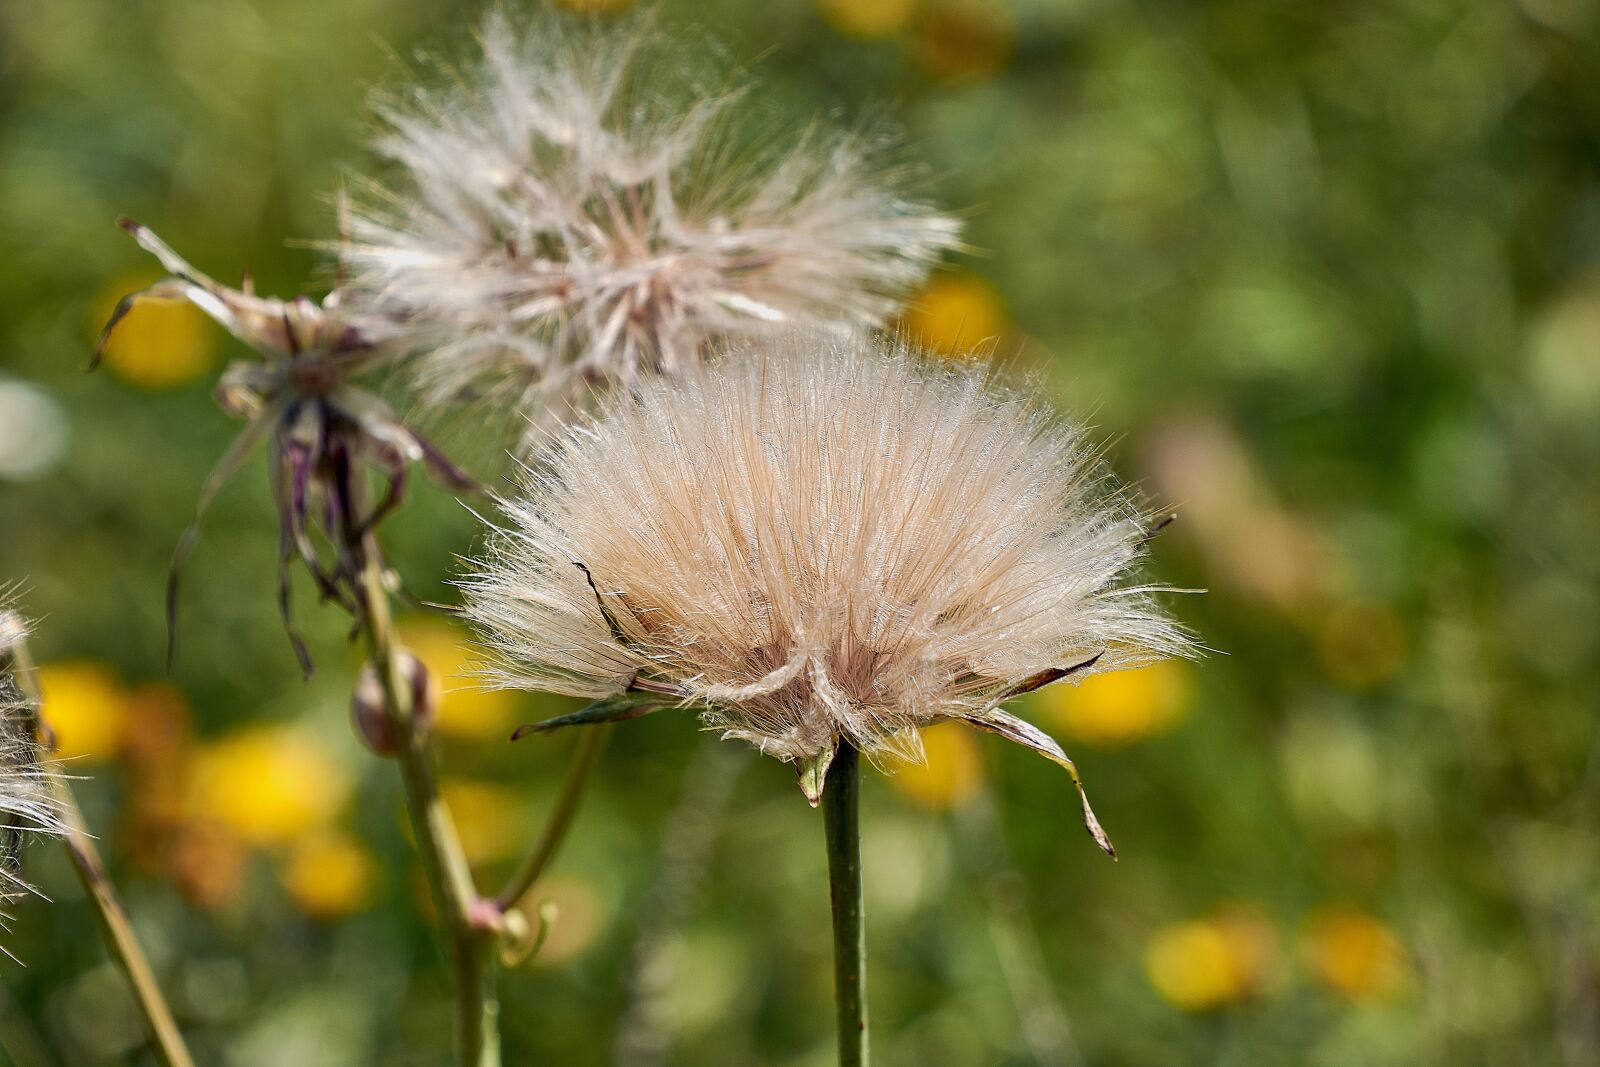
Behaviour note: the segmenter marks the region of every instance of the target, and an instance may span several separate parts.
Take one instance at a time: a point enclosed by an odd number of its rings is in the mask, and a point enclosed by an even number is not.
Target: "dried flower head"
[[[834,133],[816,125],[786,148],[751,141],[737,127],[757,121],[734,104],[746,94],[737,88],[682,85],[686,55],[676,48],[667,63],[653,58],[669,50],[647,19],[603,24],[550,13],[519,32],[502,12],[484,24],[481,59],[443,88],[379,106],[387,131],[377,145],[399,173],[373,206],[355,213],[342,255],[364,308],[409,338],[414,376],[425,401],[441,404],[490,396],[509,403],[534,423],[578,400],[589,385],[631,382],[644,373],[673,372],[697,364],[709,339],[808,323],[879,324],[957,236],[954,221],[901,194],[883,135]]]
[[[1025,744],[1072,769],[1056,742],[1000,705],[1044,685],[1184,653],[1190,643],[1151,599],[1155,589],[1127,578],[1149,534],[1143,516],[1086,450],[1081,432],[999,388],[973,364],[932,364],[902,342],[799,332],[739,350],[676,384],[656,381],[606,403],[600,415],[560,434],[538,458],[466,590],[469,613],[498,655],[498,683],[603,699],[584,711],[534,728],[627,718],[666,704],[699,707],[707,724],[796,766],[814,803],[836,746],[843,739],[870,755],[920,756],[920,728],[956,719]],[[1090,829],[1109,848],[1085,804]]]
[[[203,486],[193,520],[180,539],[168,581],[167,606],[170,639],[180,566],[198,538],[201,520],[212,499],[263,440],[269,441],[273,492],[280,523],[279,606],[304,671],[311,671],[307,651],[289,623],[289,564],[297,559],[305,565],[322,596],[353,610],[356,596],[353,553],[363,536],[404,500],[410,464],[419,460],[440,483],[455,491],[470,491],[475,484],[422,436],[404,424],[378,395],[354,383],[354,377],[394,356],[396,351],[346,316],[338,290],[318,303],[303,295],[290,301],[256,295],[247,278],[241,290],[228,288],[196,270],[145,227],[125,218],[118,222],[173,275],[121,300],[106,326],[95,355],[96,362],[119,321],[142,301],[186,300],[203,310],[259,356],[259,361],[232,363],[220,378],[214,393],[221,408],[246,423]],[[366,484],[368,466],[387,480],[381,499],[369,502]],[[322,532],[329,547],[320,551],[312,532]]]
[[[9,918],[3,909],[34,890],[22,878],[21,853],[30,836],[62,836],[66,831],[53,788],[53,769],[43,757],[37,737],[38,709],[21,674],[26,668],[22,651],[27,629],[18,616],[0,605],[0,930],[5,929]]]

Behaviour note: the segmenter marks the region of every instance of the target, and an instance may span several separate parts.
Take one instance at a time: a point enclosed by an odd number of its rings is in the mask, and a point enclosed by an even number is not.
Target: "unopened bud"
[[[380,756],[393,756],[399,751],[400,743],[387,710],[384,685],[376,665],[368,662],[363,668],[351,700],[351,718],[356,734],[369,749]],[[432,728],[440,690],[425,665],[408,650],[399,649],[397,655],[402,674],[409,686],[413,729],[424,737]]]

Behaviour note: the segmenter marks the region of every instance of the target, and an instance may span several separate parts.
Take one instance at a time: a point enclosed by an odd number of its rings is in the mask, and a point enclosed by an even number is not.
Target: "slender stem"
[[[156,1061],[164,1067],[195,1067],[175,1020],[134,931],[132,922],[87,831],[84,818],[66,778],[58,775],[51,778],[54,803],[66,829],[64,841],[74,869],[87,893],[108,950],[125,976],[147,1032]],[[41,701],[30,658],[22,641],[17,639],[0,659],[0,674],[12,669],[27,706],[32,710],[32,723],[36,728],[40,720]]]
[[[846,740],[841,740],[827,777],[822,802],[828,857],[832,915],[836,1010],[840,1067],[868,1067],[869,1051],[866,1001],[866,950],[861,877],[859,810],[860,767],[858,751]]]
[[[580,739],[554,808],[532,852],[523,862],[496,899],[495,903],[501,913],[515,907],[537,882],[548,864],[560,847],[578,810],[584,788],[604,742],[606,730],[602,724],[580,731]]]
[[[136,936],[129,916],[86,830],[81,812],[65,779],[57,778],[55,788],[59,807],[68,831],[65,842],[72,864],[88,894],[108,949],[127,979],[148,1033],[157,1062],[166,1067],[193,1067],[193,1061]]]
[[[369,530],[360,544],[360,621],[369,654],[381,681],[391,726],[400,741],[397,753],[411,822],[456,973],[457,1053],[461,1067],[499,1067],[498,1003],[494,987],[492,933],[480,920],[480,899],[454,823],[439,794],[426,737],[415,729],[411,687],[400,656],[401,648],[394,631],[387,586],[376,541]]]

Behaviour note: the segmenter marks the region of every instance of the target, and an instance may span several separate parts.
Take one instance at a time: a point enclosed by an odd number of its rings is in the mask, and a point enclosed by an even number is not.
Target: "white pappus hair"
[[[393,165],[393,178],[353,211],[341,256],[359,306],[412,352],[412,379],[426,408],[487,399],[538,424],[581,404],[588,387],[630,383],[643,374],[675,372],[698,363],[708,340],[818,323],[879,324],[956,239],[956,223],[903,193],[904,178],[888,161],[891,138],[879,133],[834,131],[816,123],[784,148],[765,130],[756,143],[739,128],[759,125],[738,102],[750,95],[744,88],[682,86],[683,54],[657,61],[667,47],[648,17],[607,24],[547,12],[520,28],[502,11],[489,16],[481,32],[482,57],[440,89],[420,89],[378,105],[386,129],[376,147]]]
[[[735,348],[676,383],[656,380],[604,402],[598,414],[560,433],[537,455],[465,589],[468,613],[497,655],[498,684],[593,697],[698,707],[708,725],[778,758],[822,773],[841,738],[870,755],[920,756],[920,728],[954,718],[1020,742],[1072,768],[1055,742],[1000,704],[1042,685],[1188,653],[1191,642],[1130,576],[1148,537],[1145,517],[1084,444],[1082,430],[1001,387],[976,363],[933,362],[900,340],[793,332]]]
[[[36,735],[36,707],[25,694],[20,675],[24,667],[21,649],[27,628],[18,616],[0,606],[0,930],[10,921],[3,908],[34,891],[22,877],[21,854],[30,836],[62,836],[67,830],[53,787],[56,772],[42,754]],[[10,954],[1,945],[0,953]]]

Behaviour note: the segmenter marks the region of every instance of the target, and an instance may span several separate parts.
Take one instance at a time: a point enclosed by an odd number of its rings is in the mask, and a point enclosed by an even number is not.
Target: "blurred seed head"
[[[648,374],[677,372],[698,364],[709,340],[819,323],[879,324],[956,239],[957,224],[904,194],[905,178],[889,161],[892,138],[880,131],[844,132],[817,123],[786,144],[749,110],[744,86],[684,84],[696,62],[646,18],[600,24],[551,14],[519,27],[502,11],[489,17],[481,33],[482,55],[440,89],[421,89],[379,105],[385,128],[377,149],[394,164],[394,178],[352,216],[342,258],[364,311],[413,350],[412,373],[425,401],[436,406],[486,398],[506,403],[535,424],[581,399],[591,385],[630,384]]]
[[[33,892],[22,876],[21,851],[31,837],[65,835],[67,828],[54,792],[54,769],[44,757],[38,739],[38,706],[29,696],[20,672],[25,669],[22,647],[28,631],[20,617],[0,605],[0,909]],[[0,910],[0,931],[7,927],[8,915]]]
[[[1057,746],[1032,726],[998,710],[1004,700],[1061,678],[1124,668],[1188,650],[1189,642],[1130,574],[1147,537],[1145,518],[1085,446],[1082,431],[994,384],[973,363],[932,362],[899,340],[799,332],[736,348],[713,366],[611,398],[598,415],[562,433],[538,456],[465,589],[469,613],[499,657],[498,683],[592,697],[642,690],[699,707],[708,725],[819,776],[841,738],[874,756],[920,757],[920,728],[955,718],[1026,744],[1071,768]]]

